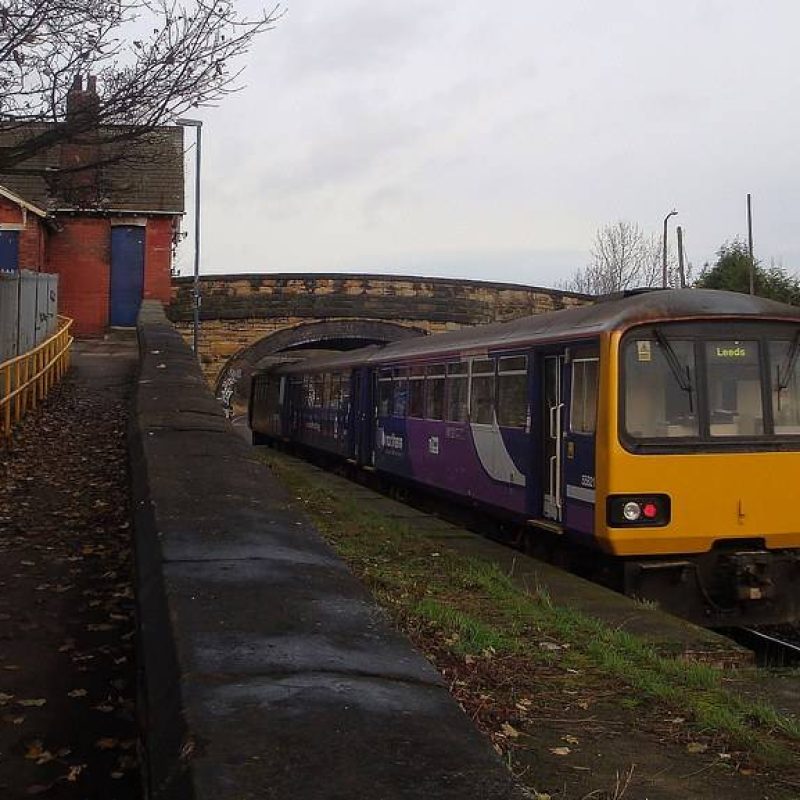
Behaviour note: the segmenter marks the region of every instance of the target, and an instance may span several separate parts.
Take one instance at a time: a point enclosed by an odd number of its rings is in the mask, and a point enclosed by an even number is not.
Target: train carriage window
[[[340,378],[341,379],[340,386],[340,401],[339,410],[342,412],[348,412],[350,408],[351,386],[350,375],[347,373],[341,373]]]
[[[794,341],[770,341],[771,390],[775,433],[786,435],[800,435],[800,331]]]
[[[469,376],[468,371],[469,367],[467,363],[453,363],[447,365],[447,409],[446,420],[452,422],[465,422],[468,418],[468,392]]]
[[[653,338],[636,338],[626,341],[624,359],[625,383],[625,427],[629,435],[638,438],[676,438],[695,437],[699,435],[699,424],[697,412],[696,363],[693,341],[671,339],[662,336],[660,341]]]
[[[572,362],[571,402],[570,407],[570,428],[573,433],[584,434],[594,434],[596,429],[599,371],[599,358],[586,358],[576,357]]]
[[[304,375],[302,379],[303,391],[303,404],[305,408],[313,408],[315,404],[315,385],[310,375]]]
[[[409,417],[418,418],[423,418],[425,409],[424,398],[425,379],[423,367],[411,367],[409,377],[409,401],[407,413]]]
[[[498,425],[506,427],[526,428],[528,409],[527,356],[501,357],[498,362],[497,407]]]
[[[330,383],[330,390],[327,407],[330,409],[338,409],[340,398],[341,377],[339,373],[333,373],[329,375]]]
[[[378,412],[379,416],[390,416],[392,412],[393,389],[392,384],[392,369],[383,369],[379,371],[378,384]]]
[[[442,420],[444,416],[445,376],[445,366],[442,364],[430,366],[426,368],[426,388],[425,411],[425,418],[432,420]]]
[[[707,384],[710,418],[710,435],[715,436],[744,436],[763,435],[764,429],[761,384],[760,350],[758,341],[727,340],[706,342]]]
[[[477,359],[472,361],[471,368],[470,397],[470,421],[479,424],[492,424],[494,419],[495,381],[495,364],[493,359]]]
[[[406,416],[408,401],[408,369],[398,368],[394,370],[393,383],[393,415],[397,417],[402,417]]]

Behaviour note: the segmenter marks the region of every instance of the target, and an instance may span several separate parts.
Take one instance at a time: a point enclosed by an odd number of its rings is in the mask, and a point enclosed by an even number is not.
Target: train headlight
[[[639,520],[642,515],[642,510],[640,506],[637,502],[631,501],[624,504],[623,509],[623,516],[627,521],[632,522]]]
[[[659,527],[667,525],[670,521],[671,515],[671,504],[669,496],[664,494],[648,495],[610,495],[607,500],[607,516],[609,527]]]

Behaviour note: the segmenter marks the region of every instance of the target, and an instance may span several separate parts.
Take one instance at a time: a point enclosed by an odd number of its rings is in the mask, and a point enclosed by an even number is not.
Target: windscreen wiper
[[[685,366],[685,375],[681,364],[672,346],[660,329],[654,328],[653,330],[655,337],[665,356],[667,362],[674,377],[680,388],[688,394],[689,406],[690,413],[694,412],[692,399],[693,393],[693,387],[691,381],[690,369],[688,365]]]
[[[776,399],[778,412],[781,410],[781,392],[788,388],[800,350],[800,329],[795,336],[785,362],[786,367],[784,372],[779,364],[776,368],[776,373],[777,384],[776,389],[777,395]]]
[[[786,370],[781,374],[780,366],[778,372],[778,384],[777,388],[779,392],[788,388],[792,374],[800,352],[800,330],[798,330],[786,359]]]

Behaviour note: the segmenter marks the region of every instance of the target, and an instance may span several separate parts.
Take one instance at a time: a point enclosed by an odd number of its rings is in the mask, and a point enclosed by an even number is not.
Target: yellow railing
[[[30,351],[0,363],[0,438],[10,436],[12,428],[30,410],[34,409],[45,398],[49,391],[65,374],[70,365],[70,350],[73,340],[70,331],[73,320],[59,315],[58,320],[58,330],[54,334]]]

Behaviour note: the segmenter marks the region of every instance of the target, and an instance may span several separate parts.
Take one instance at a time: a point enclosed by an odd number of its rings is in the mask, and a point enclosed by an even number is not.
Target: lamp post
[[[182,118],[175,121],[177,125],[185,127],[194,127],[196,131],[196,155],[195,178],[195,206],[194,210],[195,220],[194,265],[193,300],[193,351],[197,357],[198,352],[199,338],[199,316],[201,301],[199,278],[200,248],[200,222],[201,218],[200,189],[201,157],[202,131],[202,121],[192,119]]]
[[[662,263],[662,288],[666,288],[668,284],[667,277],[667,230],[669,218],[679,213],[674,209],[665,216],[663,223],[663,240]]]

